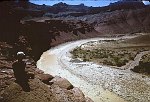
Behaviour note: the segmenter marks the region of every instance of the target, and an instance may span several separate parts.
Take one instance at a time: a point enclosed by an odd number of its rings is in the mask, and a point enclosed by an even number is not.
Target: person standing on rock
[[[29,91],[30,89],[28,82],[27,73],[25,70],[26,64],[23,60],[23,59],[25,56],[24,52],[18,52],[17,55],[17,61],[15,63],[14,62],[12,66],[15,78],[16,78],[16,82],[21,86],[24,91]]]

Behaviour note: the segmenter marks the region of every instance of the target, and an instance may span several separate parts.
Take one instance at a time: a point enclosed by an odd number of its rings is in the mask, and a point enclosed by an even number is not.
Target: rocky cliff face
[[[2,18],[0,21],[0,33],[1,37],[0,39],[1,41],[5,41],[9,43],[15,47],[15,50],[13,51],[14,55],[16,52],[21,50],[25,52],[31,56],[32,55],[33,55],[35,60],[38,60],[40,56],[43,52],[44,51],[48,50],[51,46],[55,46],[56,45],[64,42],[73,40],[77,39],[86,38],[90,36],[89,32],[93,32],[93,35],[97,35],[97,33],[94,29],[93,26],[85,22],[78,20],[64,20],[54,19],[44,20],[40,21],[35,19],[24,21],[26,20],[20,20],[23,18],[29,15],[33,17],[35,16],[34,13],[38,16],[35,17],[41,16],[41,11],[34,11],[29,9],[23,8],[23,7],[20,3],[20,5],[13,2],[1,2],[0,4],[1,6],[1,10],[0,8],[1,13],[0,17]],[[38,47],[41,46],[40,48]]]
[[[69,20],[80,20],[85,21],[92,25],[96,30],[102,34],[117,34],[142,32],[150,32],[148,18],[149,20],[150,7],[143,4],[143,2],[134,0],[133,1],[129,1],[123,0],[124,1],[119,1],[115,3],[113,3],[107,6],[103,7],[86,7],[83,5],[78,6],[80,5],[75,6],[69,5],[62,3],[57,4],[51,7],[52,9],[46,12],[44,16],[46,16],[52,18],[62,19]],[[58,12],[54,14],[52,13],[47,13],[52,11],[58,11]],[[82,10],[80,9],[76,10],[72,8],[82,8]],[[61,11],[60,8],[65,8],[64,11]],[[53,10],[54,8],[58,10]]]
[[[78,17],[67,17],[63,19],[76,19],[85,21],[91,24],[95,29],[97,31],[102,34],[118,34],[135,33],[146,32],[150,32],[150,21],[147,19],[150,19],[149,12],[150,14],[150,6],[147,6],[147,7],[139,9],[131,9],[127,10],[125,9],[112,11],[102,12],[96,14],[90,15],[90,14]],[[63,17],[59,17],[57,18],[61,18]]]
[[[93,31],[94,30],[92,26],[84,22],[80,21],[75,21],[53,20],[44,20],[43,22],[33,21],[25,21],[21,23],[20,20],[24,17],[32,13],[30,12],[32,11],[21,8],[14,8],[10,5],[14,2],[3,2],[1,3],[0,4],[1,10],[0,8],[1,13],[0,18],[1,16],[0,25],[0,36],[1,34],[0,41],[0,96],[0,101],[3,102],[30,102],[28,101],[37,102],[90,102],[94,102],[90,99],[85,97],[81,90],[73,86],[70,82],[65,79],[56,76],[56,77],[46,74],[36,68],[35,63],[32,59],[38,60],[41,54],[52,46],[71,40],[73,40],[81,38],[80,35],[83,35]],[[29,80],[30,92],[24,92],[22,88],[23,87],[16,83],[15,84],[15,80],[12,69],[12,65],[15,60],[15,55],[17,51],[23,51],[29,56],[25,59],[27,63],[27,71],[35,75],[35,78]],[[39,11],[34,12],[35,14],[36,12],[38,16],[40,15]]]
[[[146,6],[142,3],[144,2],[131,0],[129,1],[123,0],[119,0],[119,1],[112,3],[110,3],[110,5],[103,7],[91,7],[88,12],[88,13],[95,14],[103,12],[105,12],[109,11],[109,12],[117,10],[130,10],[143,8]]]
[[[128,5],[128,2],[119,2],[112,4],[111,4],[107,7],[110,8],[110,6],[116,7],[117,9],[109,10],[108,12],[108,9],[102,11],[98,9],[101,13],[94,14],[88,13],[90,8],[85,7],[83,4],[79,5],[76,5],[81,9],[85,8],[83,9],[87,12],[82,15],[83,11],[78,9],[81,12],[68,13],[67,15],[53,14],[56,16],[50,17],[47,19],[42,18],[41,16],[45,14],[44,7],[46,11],[48,7],[46,5],[40,6],[27,2],[21,2],[17,3],[13,1],[10,2],[6,1],[0,3],[0,11],[1,13],[0,18],[1,16],[0,23],[0,33],[1,37],[0,40],[3,41],[7,42],[11,44],[15,47],[16,51],[21,50],[25,51],[26,52],[30,54],[28,55],[33,55],[35,60],[39,60],[38,59],[42,53],[44,51],[48,49],[52,46],[68,41],[84,38],[100,36],[98,35],[103,34],[116,34],[131,33],[146,32],[150,32],[150,23],[149,18],[150,8],[149,6],[145,6],[140,2],[135,2],[137,3],[132,2],[134,5]],[[58,8],[67,8],[67,10],[75,10],[76,6],[64,4],[65,3],[60,3],[53,6],[51,7]],[[40,17],[39,18],[35,18],[28,20],[24,18],[29,16],[32,17]],[[123,7],[124,8],[119,9],[121,7],[118,5],[126,5],[127,9]],[[39,50],[39,45],[42,46]],[[138,5],[135,9],[135,5]]]
[[[51,20],[37,21],[38,20],[32,21],[24,21],[24,23],[22,25],[22,32],[21,34],[27,38],[27,40],[29,43],[32,50],[32,55],[36,56],[37,57],[36,59],[38,60],[40,56],[43,52],[44,51],[48,50],[51,47],[67,41],[76,40],[74,39],[88,38],[89,33],[94,32],[92,33],[97,35],[97,33],[92,26],[87,23],[86,23],[82,21],[71,21],[59,20],[51,19]],[[40,48],[38,47],[41,46]]]
[[[38,15],[35,16],[40,16],[40,12],[39,11],[27,10],[22,6],[16,6],[13,1],[11,2],[6,1],[4,2],[0,2],[0,11],[1,15],[0,16],[0,37],[0,92],[0,101],[3,102],[30,102],[28,101],[37,102],[73,102],[94,102],[90,99],[85,97],[81,90],[77,88],[74,87],[70,82],[65,79],[59,77],[55,77],[44,73],[36,68],[34,60],[38,60],[43,51],[45,51],[51,47],[52,45],[53,39],[58,41],[60,43],[70,40],[77,39],[78,35],[82,34],[83,32],[83,35],[94,30],[93,29],[89,24],[82,22],[77,21],[77,22],[72,21],[54,20],[49,20],[41,22],[33,21],[27,21],[21,22],[21,19],[30,14],[33,16],[31,12],[32,11]],[[29,80],[30,92],[25,92],[22,88],[22,86],[16,83],[15,84],[15,79],[13,74],[12,65],[15,60],[15,56],[17,51],[24,51],[27,55],[27,56],[25,60],[27,63],[27,71],[35,75],[35,78]],[[61,34],[67,35],[66,34],[73,36],[72,39],[68,38],[68,39],[59,38],[60,42],[58,40],[59,36],[61,36]],[[54,42],[53,46],[56,45]]]
[[[13,62],[12,58],[11,60],[0,50],[1,55],[0,56],[0,101],[3,102],[45,102],[87,102],[93,102],[91,99],[85,96],[84,95],[80,89],[75,87],[67,80],[63,78],[56,76],[55,77],[48,74],[45,74],[40,70],[34,66],[28,58],[26,58],[27,62],[26,72],[27,70],[31,75],[31,73],[35,75],[35,78],[33,79],[29,79],[29,82],[28,82],[30,89],[28,92],[24,91],[24,86],[22,86],[15,82],[15,80],[12,69],[11,65]],[[11,46],[5,43],[0,43],[2,49],[2,47],[7,49]]]
[[[150,17],[149,15],[150,11],[150,7],[146,7],[146,8],[136,10],[120,11],[116,11],[108,13],[105,13],[101,15],[100,14],[97,16],[101,18],[99,20],[95,20],[97,21],[96,30],[102,33],[106,34],[106,33],[110,34],[127,33],[146,32],[150,32],[150,22],[148,20]]]

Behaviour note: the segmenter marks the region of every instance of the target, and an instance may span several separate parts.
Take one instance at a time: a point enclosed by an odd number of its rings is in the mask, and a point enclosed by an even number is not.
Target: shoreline
[[[110,102],[108,101],[114,102],[125,102],[125,100],[121,98],[117,95],[107,90],[105,90],[99,85],[96,86],[101,87],[100,90],[102,91],[95,92],[88,94],[87,95],[88,91],[88,90],[81,86],[81,85],[82,84],[80,83],[85,84],[86,83],[83,81],[79,82],[80,84],[77,84],[77,81],[79,81],[80,77],[79,76],[79,79],[77,75],[73,76],[73,74],[70,74],[70,70],[69,70],[65,68],[61,68],[62,65],[63,67],[65,66],[60,64],[63,64],[59,61],[58,61],[62,56],[59,55],[59,53],[67,53],[65,52],[61,52],[65,49],[67,49],[69,51],[65,45],[70,45],[68,44],[74,43],[74,44],[70,46],[75,46],[79,44],[81,45],[81,41],[82,43],[89,42],[89,38],[88,40],[82,40],[71,42],[65,43],[57,46],[43,53],[43,55],[42,55],[40,60],[37,63],[38,68],[39,68],[45,72],[46,73],[48,73],[54,75],[58,75],[65,78],[70,81],[73,85],[80,88],[83,92],[83,93],[89,97],[96,102],[101,102],[99,101],[104,102],[102,101],[106,102]],[[97,97],[96,96],[96,95],[94,96],[93,93],[98,93],[101,92],[101,96],[103,92],[103,96],[99,99],[98,99],[99,97],[94,99],[93,97]],[[94,41],[92,40],[97,40],[101,39],[102,41],[102,38],[95,38],[90,40]],[[49,56],[55,56],[55,57],[52,63],[51,64],[51,60],[54,58]],[[75,77],[77,78],[69,78],[69,75]],[[90,83],[89,82],[86,82],[87,85],[88,84]],[[64,46],[64,48],[61,48],[61,46]],[[111,39],[109,38],[103,38],[106,39]],[[43,65],[47,65],[45,66],[43,68]],[[108,95],[110,92],[110,96]],[[115,99],[114,101],[111,99]],[[110,99],[108,98],[113,97]],[[78,44],[75,43],[78,42]],[[88,85],[86,86],[87,88],[88,86]],[[93,91],[93,90],[94,89],[90,90]],[[113,39],[115,38],[110,38]],[[68,74],[63,74],[66,73]],[[76,81],[72,81],[75,80],[76,80]],[[95,89],[97,89],[96,87]],[[106,98],[105,96],[106,94]],[[118,101],[117,100],[118,97]],[[64,62],[64,59],[63,60]],[[50,66],[52,67],[49,67]],[[55,71],[56,70],[58,71]],[[93,85],[94,87],[94,84]],[[108,96],[110,97],[107,97]]]

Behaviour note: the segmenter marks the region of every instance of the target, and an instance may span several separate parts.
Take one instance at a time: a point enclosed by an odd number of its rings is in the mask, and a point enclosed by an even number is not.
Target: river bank
[[[145,90],[143,90],[144,94],[142,93],[138,94],[140,86],[144,86],[148,91],[149,89],[149,85],[148,83],[150,79],[148,77],[140,78],[143,76],[134,73],[123,70],[113,69],[109,67],[105,66],[97,65],[93,63],[89,62],[83,62],[81,61],[77,62],[73,62],[70,55],[69,51],[74,48],[81,45],[82,44],[91,41],[101,40],[122,39],[122,37],[118,38],[104,38],[106,39],[99,38],[89,39],[66,43],[53,48],[43,53],[40,60],[37,62],[37,66],[46,73],[49,73],[53,75],[58,75],[67,79],[75,86],[79,87],[84,93],[84,94],[88,96],[96,102],[121,102],[130,101],[135,102],[138,100],[148,100],[147,94],[149,94],[149,92]],[[145,93],[146,97],[147,98],[142,98],[138,96],[140,95],[144,95]],[[142,84],[138,87],[135,85],[140,82]],[[129,83],[131,87],[126,86],[128,85]],[[137,87],[137,90],[134,90],[135,87]],[[124,37],[124,39],[127,39],[128,37]],[[134,37],[132,36],[133,37],[129,37],[130,38]]]

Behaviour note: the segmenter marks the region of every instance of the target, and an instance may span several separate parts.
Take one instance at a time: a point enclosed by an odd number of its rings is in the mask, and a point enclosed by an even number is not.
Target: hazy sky
[[[77,5],[83,3],[87,6],[99,7],[100,6],[106,6],[110,4],[111,3],[118,1],[119,0],[30,0],[30,2],[41,5],[44,4],[53,6],[51,5],[53,5],[60,2],[66,3],[72,5]],[[146,0],[143,0],[143,3],[146,4],[150,4],[150,2]]]

